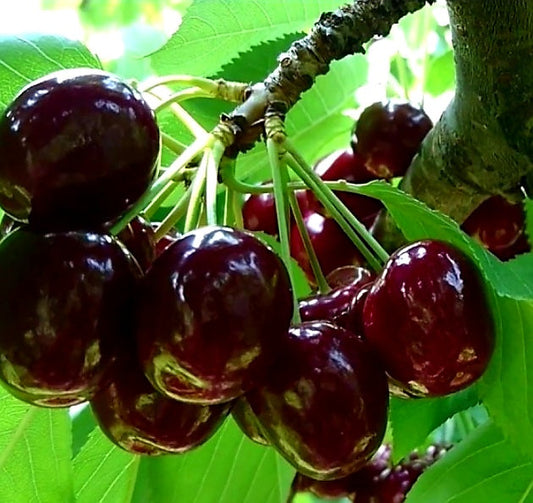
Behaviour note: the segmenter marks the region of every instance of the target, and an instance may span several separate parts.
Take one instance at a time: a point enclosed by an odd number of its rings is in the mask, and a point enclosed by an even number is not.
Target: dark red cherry
[[[525,233],[525,215],[522,203],[513,203],[500,196],[493,196],[484,201],[479,207],[472,212],[462,225],[463,230],[478,241],[496,256],[503,260],[512,259],[515,255],[528,251],[529,247]]]
[[[155,251],[156,257],[158,256],[175,241],[182,235],[174,228],[169,231],[163,236],[155,243]],[[156,228],[157,224],[152,223],[152,228]]]
[[[360,253],[333,218],[325,216],[317,212],[308,212],[303,219],[312,245],[323,273],[326,275],[338,267],[346,265],[359,265],[363,263],[363,259]],[[290,244],[291,254],[303,269],[310,281],[314,282],[314,277],[308,255],[296,224],[292,225],[290,236]]]
[[[433,126],[432,122],[423,110],[415,107],[408,103],[394,103],[389,101],[385,103],[378,102],[371,105],[363,111],[354,128],[352,143],[354,148],[361,157],[367,169],[378,178],[390,178],[404,175],[425,136]]]
[[[361,327],[355,327],[352,321],[352,311],[355,307],[354,299],[362,287],[372,281],[374,275],[368,270],[359,266],[360,272],[352,281],[346,285],[337,287],[324,294],[320,293],[304,298],[299,301],[299,310],[302,321],[323,320],[328,320],[357,334],[361,333]]]
[[[348,331],[325,321],[305,322],[291,327],[266,380],[245,395],[258,419],[265,437],[298,471],[309,477],[325,480],[343,477],[363,466],[377,450],[382,441],[387,421],[388,395],[387,380],[384,372],[365,341]]]
[[[365,166],[364,161],[358,153],[354,152],[352,148],[348,148],[335,151],[317,162],[314,169],[324,181],[334,181],[343,180],[350,183],[360,184],[376,179],[376,175],[368,171]],[[357,194],[340,191],[334,191],[339,198],[347,207],[367,228],[371,227],[379,211],[383,206],[379,200],[369,197]],[[321,207],[317,200],[316,205]]]
[[[251,233],[220,226],[209,226],[189,232],[169,246],[155,261],[143,280],[138,322],[139,353],[145,372],[154,386],[166,395],[185,401],[201,403],[217,403],[231,400],[249,390],[264,374],[278,350],[279,343],[284,337],[292,316],[293,302],[288,274],[280,258]]]
[[[243,223],[245,229],[253,231],[260,231],[275,236],[278,234],[278,228],[276,211],[275,206],[275,199],[273,193],[261,193],[259,194],[252,194],[244,203],[242,209]],[[306,190],[297,190],[295,193],[300,210],[305,215],[309,209],[310,204],[311,192]]]
[[[261,427],[257,418],[253,412],[247,400],[243,397],[239,397],[234,401],[231,409],[231,413],[233,418],[243,433],[251,440],[262,445],[269,445],[269,444],[261,430]]]
[[[422,396],[441,396],[463,389],[481,376],[485,370],[492,354],[494,345],[494,325],[483,281],[478,270],[470,258],[449,244],[438,241],[426,240],[413,243],[398,250],[391,256],[369,292],[364,305],[363,316],[365,338],[373,345],[390,377],[411,394]]]
[[[155,390],[144,375],[134,353],[134,344],[123,348],[108,378],[108,384],[100,389],[90,401],[92,410],[101,429],[111,441],[123,449],[135,454],[154,455],[169,453],[183,453],[200,445],[213,435],[229,413],[230,403],[210,406],[183,403],[164,396]]]
[[[100,384],[111,363],[117,348],[133,337],[130,324],[133,298],[139,271],[136,263],[119,242],[106,235],[76,232],[43,234],[20,228],[0,241],[0,322],[2,329],[0,340],[0,378],[15,396],[30,403],[50,407],[69,406],[89,399]]]
[[[360,285],[367,283],[375,279],[375,274],[366,268],[364,267],[352,265],[347,265],[336,268],[326,276],[326,283],[333,289],[339,287],[347,286],[354,283]]]
[[[142,271],[146,271],[155,259],[156,253],[156,245],[154,235],[154,230],[150,222],[139,216],[135,216],[129,223],[117,236],[117,237],[127,248],[137,261]]]
[[[98,227],[105,222],[113,220],[136,201],[145,192],[155,173],[159,146],[159,132],[153,112],[137,91],[114,75],[93,69],[68,69],[53,73],[31,83],[19,93],[0,118],[0,205],[13,217],[44,230],[66,230]]]

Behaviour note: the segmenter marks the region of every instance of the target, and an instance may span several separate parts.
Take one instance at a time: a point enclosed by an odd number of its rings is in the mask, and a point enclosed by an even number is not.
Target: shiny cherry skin
[[[221,226],[207,226],[187,233],[168,247],[155,261],[143,280],[139,307],[138,328],[139,354],[145,373],[155,387],[168,396],[185,401],[206,404],[229,401],[249,390],[266,372],[287,330],[293,311],[293,301],[288,274],[280,258],[251,233]]]
[[[306,228],[312,245],[323,273],[327,275],[338,267],[346,265],[359,265],[363,264],[363,258],[358,250],[334,219],[317,212],[308,212],[303,219]],[[315,281],[308,255],[296,223],[291,227],[290,240],[290,248],[292,257],[296,260],[311,282]]]
[[[156,255],[156,244],[154,234],[154,230],[150,222],[139,216],[135,216],[123,230],[118,233],[117,237],[126,247],[137,261],[142,271],[145,272],[151,265],[155,259]]]
[[[244,203],[242,209],[243,224],[245,229],[252,231],[261,231],[273,236],[278,236],[278,228],[276,211],[275,206],[275,199],[273,193],[269,193],[251,194]],[[307,190],[297,190],[295,193],[300,211],[305,215],[310,208],[311,201],[313,201],[311,197],[312,193]],[[312,202],[317,207],[318,203]]]
[[[480,273],[470,258],[448,243],[432,240],[413,242],[393,253],[367,295],[363,311],[364,335],[379,355],[391,379],[410,394],[418,396],[442,396],[465,388],[481,376],[487,367],[494,348],[494,325],[487,294]]]
[[[246,396],[267,440],[300,472],[307,476],[322,480],[340,478],[362,467],[371,457],[381,444],[387,421],[388,395],[387,380],[384,372],[366,342],[357,336],[327,321],[302,322],[290,328],[283,346],[266,380],[259,386],[251,390]]]
[[[243,397],[238,397],[233,403],[231,410],[232,417],[243,433],[252,441],[261,445],[269,445],[269,443],[266,439],[261,429],[261,426],[257,418],[253,412],[247,400]]]
[[[340,287],[347,286],[354,283],[362,285],[375,279],[375,274],[365,267],[353,265],[347,265],[336,268],[326,276],[326,281],[329,287],[333,289]]]
[[[348,284],[334,288],[325,294],[319,293],[304,298],[299,301],[299,308],[300,316],[302,321],[322,320],[327,320],[360,335],[362,326],[355,329],[352,320],[352,311],[355,307],[354,299],[361,288],[369,283],[373,281],[374,276],[368,269],[361,267],[352,267],[358,272],[352,272],[353,277]]]
[[[363,111],[354,128],[352,143],[353,147],[361,157],[367,169],[377,177],[387,179],[398,176],[403,176],[420,147],[423,140],[433,125],[431,120],[423,110],[415,107],[408,103],[395,103],[390,101],[385,103],[379,102],[372,104]]]
[[[525,213],[521,203],[513,203],[500,196],[492,196],[485,201],[469,215],[462,225],[462,229],[495,255],[502,260],[509,260],[518,254],[526,252],[530,249],[525,232]]]
[[[155,390],[144,375],[133,350],[134,344],[124,349],[113,366],[105,386],[101,387],[92,398],[90,403],[92,410],[100,428],[113,443],[132,454],[155,455],[170,453],[184,453],[200,445],[210,438],[223,423],[229,412],[230,403],[210,406],[184,403],[166,397]]]
[[[377,178],[376,175],[367,170],[363,160],[361,156],[351,148],[348,148],[335,151],[318,161],[314,167],[315,172],[325,181],[336,181],[343,180],[349,183],[359,184],[368,182]],[[339,191],[334,191],[339,198],[347,207],[367,228],[371,227],[376,218],[378,213],[383,206],[379,200],[367,196]],[[316,205],[320,208],[320,204],[316,200]]]
[[[94,69],[66,69],[47,75],[22,89],[0,118],[0,205],[12,216],[42,230],[59,230],[96,229],[105,222],[111,221],[126,210],[144,193],[155,174],[159,147],[159,133],[154,113],[136,90],[112,74]]]
[[[9,390],[20,399],[38,405],[52,407],[68,406],[85,401],[92,396],[105,376],[119,347],[133,338],[130,325],[133,297],[140,272],[136,263],[120,243],[107,235],[77,232],[41,234],[21,227],[0,241],[0,317],[2,328],[0,343],[0,378]]]

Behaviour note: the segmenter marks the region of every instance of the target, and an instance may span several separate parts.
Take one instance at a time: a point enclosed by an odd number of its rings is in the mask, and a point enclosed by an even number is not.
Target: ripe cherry
[[[343,180],[349,183],[361,184],[376,179],[376,175],[367,170],[364,161],[360,155],[351,148],[335,151],[318,161],[314,168],[317,174],[325,181],[334,181]],[[383,206],[379,200],[369,197],[357,194],[340,191],[334,191],[339,198],[347,207],[367,228],[371,227],[379,211]],[[315,198],[315,204],[319,209],[321,206]],[[323,209],[318,211],[324,213]]]
[[[142,271],[146,271],[151,265],[155,259],[156,253],[156,245],[154,235],[154,230],[150,222],[139,216],[135,216],[128,224],[117,236],[117,237],[126,247],[137,261]]]
[[[15,396],[33,404],[52,407],[69,406],[89,399],[100,385],[117,353],[117,346],[123,345],[125,340],[132,337],[130,326],[133,296],[140,272],[136,263],[119,242],[106,235],[76,232],[42,234],[21,227],[0,241],[0,322],[2,326],[0,341],[0,378]]]
[[[231,413],[233,418],[243,433],[251,440],[261,445],[269,445],[269,443],[266,439],[261,429],[261,426],[257,418],[253,412],[247,400],[243,397],[239,397],[234,401],[231,409]]]
[[[101,387],[91,400],[91,406],[96,419],[101,429],[111,441],[123,449],[135,454],[156,455],[167,453],[182,453],[197,447],[211,437],[224,421],[230,411],[230,403],[211,406],[183,403],[164,396],[155,390],[144,375],[136,357],[133,340],[130,345],[123,347],[107,378],[106,385]]]
[[[220,226],[208,226],[187,233],[168,247],[155,261],[143,279],[138,320],[139,355],[148,378],[156,388],[166,395],[180,400],[205,404],[225,402],[234,399],[248,390],[263,376],[274,357],[288,327],[293,311],[293,302],[288,274],[280,258],[251,233]]]
[[[308,212],[303,219],[312,245],[323,273],[327,275],[338,267],[346,265],[359,265],[363,263],[363,258],[358,250],[334,219],[317,212]],[[291,227],[290,240],[291,254],[299,264],[311,282],[315,282],[309,258],[296,223]]]
[[[147,188],[155,173],[159,146],[159,132],[153,112],[136,90],[112,74],[92,69],[68,69],[53,73],[33,82],[19,92],[0,119],[0,204],[12,217],[44,230],[96,229],[105,222],[112,221],[137,200]]]
[[[378,178],[390,178],[404,175],[425,136],[433,126],[432,122],[422,109],[418,109],[408,103],[394,103],[390,101],[386,103],[377,102],[371,105],[364,110],[356,123],[353,134],[352,147],[361,157],[367,169]]]
[[[508,260],[519,254],[530,250],[525,233],[525,213],[521,203],[513,203],[500,196],[493,196],[486,200],[476,209],[469,216],[462,225],[462,229],[468,234],[477,240],[490,251],[502,260]]]
[[[444,242],[427,240],[410,244],[393,253],[368,294],[363,308],[364,336],[373,345],[391,379],[411,394],[421,396],[441,396],[463,389],[482,375],[488,365],[494,346],[494,326],[487,295],[480,273],[471,260],[459,250]]]
[[[346,330],[325,321],[299,323],[288,330],[284,344],[280,348],[277,358],[264,382],[245,395],[258,419],[266,439],[300,472],[310,477],[323,480],[343,477],[361,467],[370,459],[381,443],[387,422],[388,392],[386,376],[368,345],[364,340]]]

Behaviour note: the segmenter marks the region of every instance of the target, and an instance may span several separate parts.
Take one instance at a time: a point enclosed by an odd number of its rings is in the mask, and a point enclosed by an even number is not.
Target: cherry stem
[[[197,139],[190,145],[185,150],[152,184],[149,188],[138,200],[110,229],[111,234],[116,235],[129,224],[128,223],[156,198],[160,192],[165,190],[168,182],[172,180],[175,176],[189,164],[189,162],[208,146],[209,142],[212,141],[212,136],[208,135]]]
[[[165,186],[144,209],[143,214],[149,219],[153,217],[153,216],[163,203],[179,186],[174,180],[170,180]]]
[[[218,170],[219,172],[219,166],[224,153],[225,147],[221,140],[214,138],[213,144],[212,148],[207,149],[204,155],[206,159],[206,205],[207,225],[217,225],[218,221],[217,210]]]
[[[281,162],[280,158],[282,151],[280,144],[269,137],[266,142],[272,177],[274,188],[274,196],[279,236],[281,246],[280,255],[287,269],[292,284],[293,304],[294,305],[292,323],[300,323],[301,320],[298,308],[298,302],[294,286],[296,284],[291,264],[291,260],[289,234],[289,217],[288,190],[287,186],[288,176],[285,163]]]
[[[211,97],[210,94],[197,87],[193,87],[183,90],[179,91],[170,95],[168,98],[162,99],[154,109],[154,112],[157,113],[164,109],[173,104],[177,104],[188,99],[199,98],[207,98]]]
[[[156,242],[164,236],[173,228],[174,228],[178,221],[181,220],[186,213],[190,201],[192,185],[191,185],[178,201],[156,229],[154,234],[154,238]]]
[[[294,216],[296,224],[304,245],[311,267],[314,276],[320,293],[324,294],[328,292],[330,289],[319,263],[316,253],[313,247],[296,197],[294,191],[289,190],[289,200],[293,216]]]
[[[197,227],[201,213],[202,201],[205,191],[208,166],[208,152],[212,149],[208,146],[203,156],[190,188],[191,192],[190,199],[188,203],[184,228],[184,233],[191,231]],[[210,209],[207,214],[211,214],[209,218],[213,218]],[[216,220],[216,208],[214,218]]]
[[[178,155],[182,153],[186,149],[186,145],[165,132],[160,131],[163,147],[164,146],[173,152]]]
[[[367,260],[372,268],[379,272],[382,268],[383,264],[388,260],[389,256],[387,252],[365,227],[342,202],[331,189],[328,185],[324,183],[321,179],[290,144],[287,139],[287,149],[290,155],[288,157],[288,163],[295,172],[313,191],[320,201],[332,215],[348,236]]]

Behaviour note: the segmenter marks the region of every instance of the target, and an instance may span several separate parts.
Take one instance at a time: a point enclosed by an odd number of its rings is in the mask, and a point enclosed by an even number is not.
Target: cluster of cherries
[[[308,191],[301,198],[305,223],[330,289],[299,301],[300,322],[292,324],[294,305],[290,279],[282,260],[249,230],[211,225],[155,242],[152,224],[137,217],[115,237],[107,231],[145,192],[155,176],[160,138],[154,114],[137,91],[108,73],[91,70],[67,70],[49,75],[23,89],[0,117],[0,205],[16,223],[0,242],[0,382],[19,399],[43,407],[65,407],[88,401],[101,428],[114,443],[131,452],[149,455],[184,452],[206,441],[231,413],[244,432],[256,441],[275,447],[303,476],[318,480],[340,479],[364,468],[381,445],[386,427],[389,393],[392,389],[405,396],[442,396],[467,387],[485,371],[493,349],[492,319],[480,274],[470,259],[447,243],[427,240],[409,244],[393,253],[382,270],[374,274],[364,267],[356,251]],[[316,167],[323,179],[361,183],[376,177],[389,178],[402,175],[432,124],[424,113],[408,105],[377,104],[367,108],[356,125],[352,147],[320,161]],[[242,208],[247,227],[277,233],[267,206],[269,198],[252,196]],[[364,196],[339,193],[339,197],[369,228],[382,205]],[[296,232],[291,237],[294,255],[313,279]]]

